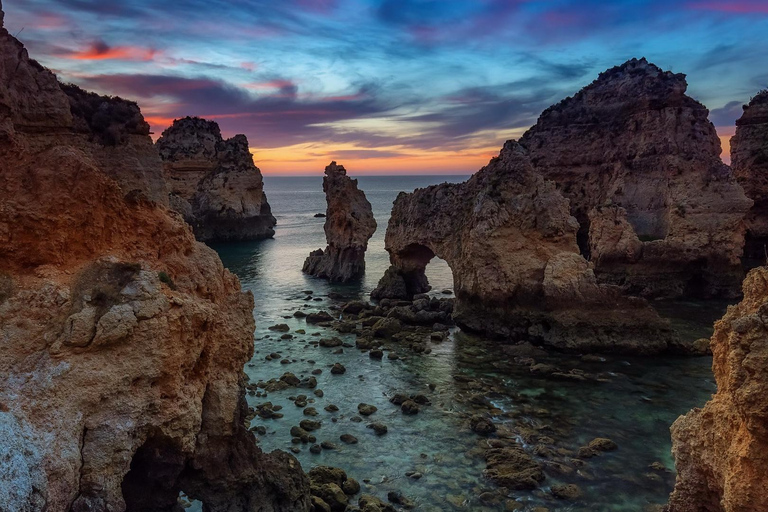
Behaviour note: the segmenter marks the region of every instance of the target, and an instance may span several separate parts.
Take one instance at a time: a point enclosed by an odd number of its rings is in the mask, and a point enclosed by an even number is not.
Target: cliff
[[[743,116],[736,122],[736,134],[731,140],[731,166],[735,175],[749,197],[754,201],[754,205],[747,215],[747,229],[745,251],[745,262],[749,266],[765,265],[768,242],[768,91],[761,91],[744,108]]]
[[[737,297],[743,274],[740,260],[744,243],[745,225],[743,219],[751,204],[729,169],[720,159],[720,142],[705,107],[685,94],[687,84],[684,75],[664,71],[642,59],[634,59],[601,74],[597,80],[574,95],[544,111],[537,122],[518,142],[529,151],[534,168],[547,179],[552,180],[570,202],[571,212],[579,222],[579,242],[582,253],[593,261],[598,281],[619,285],[629,293],[656,297],[699,296]]]
[[[370,204],[363,191],[358,188],[357,181],[348,177],[344,167],[332,162],[325,170],[323,184],[327,205],[324,229],[328,245],[325,250],[319,249],[311,253],[304,263],[303,272],[335,282],[346,282],[362,277],[365,271],[365,253],[368,241],[372,236],[377,227]]]
[[[618,288],[598,284],[590,264],[579,254],[576,235],[579,223],[570,215],[568,202],[549,181],[545,180],[533,169],[525,149],[513,141],[508,141],[498,156],[465,183],[432,186],[409,194],[401,193],[395,202],[386,235],[386,245],[392,265],[372,294],[373,298],[406,298],[430,290],[423,270],[434,256],[444,259],[452,269],[456,299],[453,318],[461,327],[491,336],[512,339],[532,339],[561,349],[651,353],[666,349],[672,337],[667,326],[643,299],[624,298]]]
[[[162,159],[166,178],[170,188],[172,208],[181,213],[193,229],[198,240],[210,242],[219,241],[253,240],[273,237],[276,222],[263,189],[263,179],[260,171],[254,164],[245,135],[237,135],[227,140],[223,139],[217,123],[198,118],[188,117],[174,121],[173,125],[165,130],[156,145]]]
[[[151,158],[153,147],[136,104],[113,98],[101,98],[68,86],[60,86],[53,74],[29,58],[24,47],[0,27],[0,295],[0,438],[0,502],[3,509],[18,511],[176,510],[180,490],[203,502],[212,511],[309,510],[309,483],[294,458],[282,453],[262,454],[246,429],[243,366],[253,352],[253,297],[241,291],[238,280],[224,269],[215,252],[195,240],[189,227],[163,205],[162,174],[159,157]]]
[[[713,370],[718,386],[718,391],[702,409],[698,408],[679,418],[672,426],[673,449],[678,473],[677,481],[669,505],[670,512],[695,512],[706,511],[739,512],[768,510],[768,412],[768,278],[768,268],[761,267],[751,271],[743,284],[744,299],[738,305],[729,307],[725,316],[715,324],[715,332],[711,340],[713,355]]]

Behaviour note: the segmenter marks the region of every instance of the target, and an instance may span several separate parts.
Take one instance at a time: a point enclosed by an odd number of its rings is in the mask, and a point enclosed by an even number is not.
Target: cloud
[[[73,51],[61,51],[59,56],[63,58],[78,60],[114,60],[137,61],[150,61],[156,58],[160,53],[158,50],[151,48],[145,48],[134,46],[110,46],[102,40],[96,40],[91,43],[85,48]]]
[[[688,8],[699,10],[705,10],[736,14],[768,14],[768,4],[763,0],[718,0],[716,1],[704,1],[692,2],[688,4]]]
[[[743,107],[743,101],[731,101],[722,107],[711,110],[709,117],[711,122],[717,127],[730,127],[735,125],[735,121],[740,118],[743,112],[742,105]]]

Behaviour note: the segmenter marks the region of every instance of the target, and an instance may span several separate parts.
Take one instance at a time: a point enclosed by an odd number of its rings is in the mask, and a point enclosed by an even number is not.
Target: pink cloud
[[[155,59],[161,52],[155,49],[132,46],[118,46],[112,47],[101,41],[95,41],[86,48],[62,54],[61,57],[69,59],[80,60],[119,60],[142,61],[150,61]]]

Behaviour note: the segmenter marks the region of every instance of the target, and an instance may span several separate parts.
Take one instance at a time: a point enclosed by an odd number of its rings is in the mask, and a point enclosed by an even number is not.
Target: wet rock
[[[313,407],[308,407],[303,410],[303,414],[306,416],[317,416],[318,414],[317,410]]]
[[[361,403],[358,406],[358,411],[360,415],[365,416],[369,416],[376,412],[378,409],[374,406],[369,404]]]
[[[571,484],[556,484],[551,486],[551,492],[553,496],[559,499],[566,500],[577,500],[582,494],[580,489],[577,485]]]
[[[396,512],[395,508],[376,497],[368,494],[362,494],[358,502],[361,512]]]
[[[541,464],[536,461],[520,446],[515,445],[502,448],[495,448],[485,451],[486,465],[485,476],[500,486],[515,490],[527,490],[536,489],[545,478]]]
[[[347,480],[347,476],[344,470],[329,466],[320,465],[312,468],[308,473],[309,478],[312,484],[317,485],[332,483],[341,486],[343,482]]]
[[[320,311],[316,313],[311,313],[306,316],[306,322],[310,324],[316,324],[325,322],[329,322],[333,321],[333,317],[325,311]]]
[[[322,448],[318,444],[314,444],[310,447],[309,451],[313,454],[319,454],[322,452]]]
[[[344,314],[353,315],[359,314],[359,313],[372,307],[368,303],[361,301],[353,301],[346,304],[342,307],[342,311]]]
[[[286,332],[290,330],[290,327],[286,324],[275,324],[277,325],[270,326],[268,329],[273,331],[282,332]]]
[[[369,352],[369,356],[371,359],[380,360],[383,358],[383,351],[378,349],[374,349]]]
[[[356,444],[358,443],[358,439],[352,435],[350,434],[343,434],[340,436],[340,440],[346,444]]]
[[[330,412],[336,412],[340,409],[334,404],[328,404],[324,409],[325,411]]]
[[[343,365],[339,363],[335,363],[332,367],[330,371],[332,374],[337,375],[344,374],[346,371],[346,369]]]
[[[342,346],[343,342],[339,337],[333,337],[331,338],[321,338],[318,344],[322,347],[331,348]]]
[[[372,429],[375,433],[376,435],[380,436],[386,434],[388,431],[388,427],[384,424],[379,422],[375,422],[368,425],[366,427]]]
[[[474,432],[478,434],[486,436],[496,432],[496,427],[492,421],[488,418],[480,415],[475,415],[470,418],[470,429]]]
[[[414,415],[416,414],[421,410],[417,403],[409,399],[402,403],[401,408],[402,413],[406,415]]]
[[[329,441],[322,441],[320,444],[321,448],[325,450],[335,450],[339,447],[333,443]]]
[[[594,438],[587,446],[579,448],[578,455],[581,458],[591,458],[603,452],[616,450],[619,447],[616,443],[609,439],[605,438]]]
[[[356,480],[352,478],[347,478],[342,485],[342,489],[347,496],[352,496],[360,492],[361,488],[360,484]]]
[[[322,425],[321,421],[311,420],[306,419],[301,421],[299,425],[303,429],[307,431],[313,431],[319,429]]]
[[[388,317],[378,321],[373,327],[373,332],[376,337],[385,338],[389,338],[402,331],[402,325],[397,319]]]
[[[331,507],[323,500],[320,497],[312,495],[311,498],[312,507],[313,512],[332,512]]]
[[[388,501],[396,505],[399,505],[407,509],[415,508],[415,503],[411,500],[398,491],[390,491],[387,496]]]

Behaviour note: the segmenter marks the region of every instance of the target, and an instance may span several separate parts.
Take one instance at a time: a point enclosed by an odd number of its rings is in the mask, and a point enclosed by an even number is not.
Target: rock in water
[[[743,115],[736,123],[736,134],[731,140],[731,166],[736,177],[748,196],[755,202],[747,217],[747,231],[745,247],[745,262],[751,267],[767,264],[768,244],[768,89],[756,95],[744,109]]]
[[[160,157],[141,159],[154,151],[138,106],[117,98],[102,98],[58,83],[54,75],[29,58],[21,43],[0,27],[0,227],[0,439],[0,508],[16,511],[173,510],[180,491],[205,503],[208,510],[246,511],[253,502],[270,511],[309,510],[309,483],[295,459],[282,452],[263,454],[244,425],[247,409],[244,397],[243,366],[253,353],[253,297],[241,291],[238,279],[224,269],[215,252],[195,240],[190,228],[165,207]]]
[[[517,339],[532,339],[564,349],[617,351],[647,353],[664,350],[672,337],[669,326],[642,299],[624,298],[618,288],[598,284],[590,264],[579,254],[576,236],[578,224],[569,212],[568,201],[547,181],[534,171],[524,148],[509,140],[498,156],[465,183],[436,185],[407,194],[402,192],[395,202],[386,235],[386,246],[393,264],[372,295],[376,298],[392,297],[389,292],[396,292],[396,298],[408,298],[429,288],[424,272],[427,263],[436,255],[447,261],[453,272],[456,297],[454,319],[463,328],[484,333],[490,336]]]
[[[372,213],[372,208],[363,191],[358,189],[357,181],[348,177],[344,167],[332,162],[326,168],[323,183],[327,204],[327,210],[324,228],[328,245],[325,250],[319,249],[311,253],[304,263],[303,272],[335,282],[346,282],[362,277],[365,271],[365,253],[368,241],[378,227]]]
[[[761,267],[751,271],[743,283],[744,298],[740,304],[730,307],[724,317],[715,324],[715,332],[711,340],[713,356],[713,370],[717,384],[717,394],[701,409],[697,408],[680,417],[672,426],[673,449],[678,475],[674,491],[670,497],[669,512],[697,512],[707,510],[727,512],[768,510],[768,410],[768,325],[765,313],[768,308],[768,268]]]
[[[571,212],[580,223],[579,238],[580,249],[594,264],[596,276],[600,282],[620,285],[630,293],[646,296],[714,296],[737,297],[743,275],[741,260],[745,228],[743,217],[752,205],[728,168],[720,159],[720,141],[704,106],[685,94],[687,86],[685,75],[666,72],[642,59],[633,59],[600,75],[598,79],[575,95],[544,111],[536,124],[518,142],[528,150],[535,169],[550,181],[570,200]]]
[[[162,158],[166,177],[169,184],[171,206],[181,214],[193,228],[197,239],[205,242],[222,241],[254,240],[273,237],[276,222],[264,192],[261,172],[254,164],[245,135],[238,135],[226,140],[222,139],[218,123],[195,117],[174,120],[173,125],[165,130],[156,145]]]

